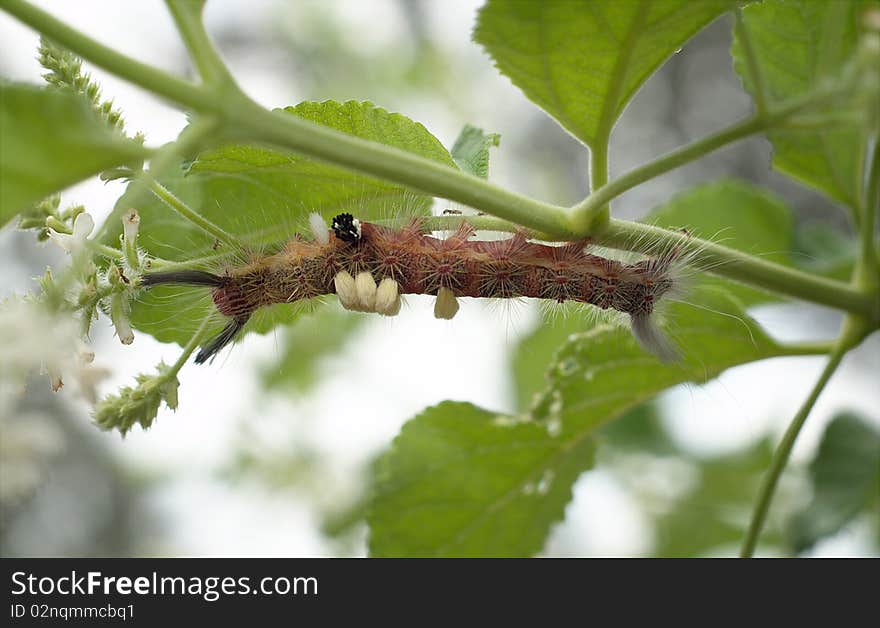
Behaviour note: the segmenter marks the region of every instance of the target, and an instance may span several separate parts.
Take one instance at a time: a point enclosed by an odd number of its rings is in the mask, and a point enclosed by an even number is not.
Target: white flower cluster
[[[95,226],[93,218],[87,212],[81,212],[74,220],[72,234],[61,233],[52,228],[48,229],[49,238],[63,250],[70,254],[75,255],[85,250],[88,238]]]
[[[48,375],[52,389],[57,391],[65,384],[64,377],[74,383],[78,394],[94,405],[97,400],[97,385],[110,374],[108,370],[94,364],[95,353],[80,339],[75,321],[69,317],[53,314],[41,303],[26,300],[10,299],[0,305],[0,346],[4,347],[0,355],[0,406],[8,407],[12,404],[4,402],[23,389],[29,373],[38,370]]]
[[[82,211],[74,220],[70,234],[60,232],[52,228],[48,228],[49,239],[71,255],[73,275],[81,279],[79,293],[94,292],[104,289],[111,294],[103,299],[99,298],[90,308],[86,308],[83,313],[84,321],[83,329],[87,332],[100,300],[104,310],[108,312],[117,334],[122,344],[132,344],[134,337],[129,318],[131,297],[134,289],[130,282],[125,282],[118,266],[111,264],[105,272],[98,273],[88,253],[88,238],[94,229],[94,221],[88,213]],[[122,219],[123,225],[124,271],[130,274],[140,274],[143,261],[137,247],[137,239],[139,224],[139,216],[135,210],[130,210]],[[82,302],[80,295],[76,295],[72,301]]]

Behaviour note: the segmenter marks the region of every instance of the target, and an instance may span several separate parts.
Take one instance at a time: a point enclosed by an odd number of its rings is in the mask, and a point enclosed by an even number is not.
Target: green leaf
[[[591,318],[574,315],[556,318],[546,321],[540,321],[535,329],[520,340],[515,349],[511,361],[512,374],[518,409],[525,411],[532,405],[535,396],[545,388],[547,383],[547,368],[556,352],[571,335],[585,331],[595,326],[596,322]]]
[[[731,366],[787,353],[786,349],[775,342],[744,312],[738,301],[715,287],[700,287],[691,294],[689,304],[672,303],[665,314],[667,326],[679,343],[683,356],[679,362],[665,366],[639,347],[628,329],[621,326],[601,325],[583,333],[573,335],[557,354],[550,368],[550,384],[535,404],[531,412],[535,418],[559,425],[562,437],[581,438],[584,433],[619,415],[623,409],[649,398],[660,391],[683,382],[706,382]]]
[[[814,495],[810,504],[791,521],[790,537],[796,551],[800,552],[812,546],[820,539],[835,533],[873,502],[876,513],[880,491],[880,432],[861,418],[851,414],[840,414],[827,427],[809,471],[813,483]]]
[[[561,517],[574,479],[591,465],[595,434],[600,427],[665,389],[684,382],[705,382],[731,366],[787,353],[786,349],[767,336],[734,299],[717,289],[704,286],[691,295],[697,306],[676,303],[669,306],[667,319],[683,346],[684,357],[679,363],[665,365],[639,348],[627,328],[605,324],[570,337],[549,368],[548,387],[538,396],[529,415],[518,417],[499,415],[464,404],[445,403],[408,422],[381,463],[370,517],[372,552],[377,555],[529,555],[540,549],[551,525]]]
[[[840,77],[846,64],[856,49],[859,17],[865,2],[842,0],[821,3],[814,0],[791,0],[756,3],[743,8],[744,26],[754,52],[754,60],[760,80],[752,72],[741,35],[735,38],[732,50],[734,65],[748,91],[754,96],[762,84],[766,92],[764,96],[769,108],[788,99],[807,94]],[[848,124],[840,121],[810,128],[782,127],[768,133],[774,148],[773,163],[775,168],[851,207],[857,207],[867,137],[855,120]],[[821,110],[811,109],[811,113],[839,115],[842,104],[833,103]]]
[[[388,452],[380,459],[376,490],[367,519],[371,529],[370,550],[373,556],[520,556],[533,554],[541,549],[549,524],[562,518],[575,479],[592,460],[592,443],[587,440],[579,443],[565,456],[559,456],[558,442],[542,424],[488,412],[467,403],[444,402],[427,410],[406,424]]]
[[[618,418],[605,425],[598,435],[601,445],[610,446],[617,450],[632,451],[643,453],[655,453],[659,455],[670,455],[678,450],[664,428],[657,403],[647,402],[634,407]]]
[[[801,269],[845,282],[850,280],[857,259],[859,250],[858,241],[825,223],[807,222],[799,227],[796,232],[795,249],[800,257],[798,265]]]
[[[402,187],[287,152],[253,146],[233,145],[202,153],[191,165],[176,168],[158,179],[188,205],[256,251],[268,251],[297,233],[308,233],[308,213],[318,212],[327,220],[346,210],[364,219],[427,213],[433,199],[412,193]],[[249,253],[218,245],[210,235],[172,211],[135,181],[118,202],[103,242],[117,244],[122,223],[117,219],[127,208],[136,207],[141,215],[140,245],[151,254],[164,259],[183,261],[200,259],[199,267],[217,270],[242,263]],[[418,123],[365,102],[327,102],[305,102],[284,111],[350,134],[400,148],[454,167],[454,161],[439,141]],[[132,325],[162,341],[185,344],[212,306],[205,290],[159,287],[146,292],[132,310]],[[281,304],[259,311],[245,330],[262,332],[291,321],[308,308]]]
[[[92,111],[88,103],[73,94],[31,86],[0,81],[0,185],[0,227],[16,214],[44,197],[107,169],[144,157],[146,153],[143,147],[114,131]]]
[[[494,146],[498,146],[500,142],[500,134],[485,134],[482,129],[466,124],[456,140],[451,151],[452,158],[463,171],[488,180],[489,160],[489,149]]]
[[[589,0],[558,2],[514,2],[507,0],[490,0],[479,13],[474,40],[484,46],[500,71],[506,75],[534,102],[540,106],[576,137],[593,147],[604,145],[615,122],[635,92],[656,69],[692,36],[732,6],[728,0],[625,0],[613,2],[593,2]]]

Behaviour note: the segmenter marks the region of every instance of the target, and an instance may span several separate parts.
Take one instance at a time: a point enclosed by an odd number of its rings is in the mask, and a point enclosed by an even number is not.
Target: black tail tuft
[[[195,364],[202,364],[211,359],[221,350],[227,345],[232,342],[238,333],[246,323],[249,317],[237,317],[230,320],[224,329],[204,347],[200,350],[195,359]]]
[[[227,282],[227,278],[203,271],[195,270],[181,270],[174,271],[151,273],[144,274],[141,278],[141,286],[148,287],[163,284],[181,284],[198,286],[219,287],[223,287]]]

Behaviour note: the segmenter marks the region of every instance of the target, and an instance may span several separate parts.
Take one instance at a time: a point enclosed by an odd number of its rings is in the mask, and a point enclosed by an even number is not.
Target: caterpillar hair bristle
[[[197,286],[217,287],[221,287],[225,284],[226,278],[200,270],[180,270],[174,271],[146,273],[141,276],[141,286],[148,287],[164,284],[173,284]]]
[[[647,351],[655,355],[660,361],[668,363],[677,361],[680,357],[679,352],[671,340],[662,330],[653,316],[646,314],[636,314],[630,316],[632,333],[640,345]]]
[[[575,303],[593,306],[592,310],[616,312],[630,316],[632,333],[642,346],[663,361],[674,361],[679,354],[656,322],[654,314],[659,300],[679,291],[679,272],[687,263],[677,246],[634,263],[603,256],[585,240],[553,245],[530,241],[522,231],[502,240],[474,240],[475,230],[467,221],[442,240],[427,232],[421,219],[413,218],[400,229],[362,221],[347,212],[336,215],[328,226],[317,212],[310,215],[307,224],[312,237],[295,236],[273,254],[247,253],[239,266],[230,266],[220,275],[194,269],[144,274],[140,285],[180,284],[210,287],[217,312],[231,319],[224,329],[197,354],[196,363],[208,361],[237,336],[252,315],[265,306],[303,301],[336,293],[344,308],[393,316],[399,312],[402,294],[436,295],[435,317],[450,320],[459,311],[459,297],[498,299],[538,298],[555,304]]]
[[[214,358],[219,351],[232,342],[247,322],[248,317],[237,317],[230,320],[221,332],[199,351],[195,359],[195,364],[201,364]]]
[[[325,221],[320,214],[314,212],[309,215],[309,223],[311,232],[315,241],[320,244],[325,245],[329,244],[329,235]]]

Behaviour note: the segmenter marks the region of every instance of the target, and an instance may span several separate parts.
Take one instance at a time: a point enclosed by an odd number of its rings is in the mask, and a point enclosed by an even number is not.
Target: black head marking
[[[348,242],[356,243],[360,241],[361,237],[361,228],[360,221],[348,213],[342,213],[333,218],[331,225],[336,237],[341,240]]]

